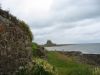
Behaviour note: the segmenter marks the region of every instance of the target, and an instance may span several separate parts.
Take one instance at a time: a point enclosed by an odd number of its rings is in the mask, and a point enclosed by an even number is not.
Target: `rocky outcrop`
[[[83,63],[86,63],[91,65],[100,66],[100,54],[84,54],[80,56],[80,59],[83,60]]]
[[[1,9],[0,10],[0,75],[16,75],[16,71],[17,73],[22,67],[30,64],[32,60],[31,57],[32,59],[32,51],[31,53],[32,49],[31,47],[32,43],[32,39],[30,39],[30,37],[27,32],[27,31],[23,30],[21,27],[21,21],[17,20],[16,17],[13,16],[8,13],[8,12]],[[26,30],[30,29],[28,28],[26,28]]]
[[[82,52],[78,51],[57,51],[63,54],[68,56],[68,57],[72,56],[70,57],[75,57],[77,62],[78,62],[91,65],[94,66],[100,66],[100,54],[83,54]]]
[[[51,40],[47,40],[47,43],[43,46],[47,47],[46,46],[48,47],[49,46],[56,46],[56,44],[54,44]]]
[[[82,52],[78,51],[59,51],[59,52],[69,56],[78,56],[82,55]]]

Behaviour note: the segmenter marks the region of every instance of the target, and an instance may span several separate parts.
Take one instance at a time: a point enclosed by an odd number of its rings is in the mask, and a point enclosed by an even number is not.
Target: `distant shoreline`
[[[49,46],[41,45],[44,47],[49,47],[60,46],[64,46],[71,45],[75,45],[73,44],[60,44],[56,45]]]
[[[73,45],[79,45],[90,44],[100,44],[100,43],[81,43],[79,44],[58,44],[49,46],[45,45],[41,45],[39,46],[47,47],[51,47],[58,46],[62,46]]]
[[[62,44],[54,46],[45,46],[43,47],[49,51],[79,51],[85,54],[100,54],[100,43],[96,44],[98,43],[93,44],[93,43],[89,44]]]

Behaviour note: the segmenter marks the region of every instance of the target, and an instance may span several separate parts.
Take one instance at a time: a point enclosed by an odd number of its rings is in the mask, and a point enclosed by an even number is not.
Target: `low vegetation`
[[[57,70],[54,68],[56,67],[54,67],[48,63],[48,61],[38,58],[34,58],[34,59],[36,63],[34,67],[33,73],[35,73],[32,75],[57,75]]]
[[[77,62],[74,60],[76,58],[72,57],[67,57],[67,56],[62,54],[58,52],[48,52],[48,59],[49,63],[56,67],[58,70],[58,74],[61,75],[100,75],[100,68],[95,68],[91,66],[86,64],[82,64]]]
[[[44,58],[46,58],[46,49],[45,51],[44,47],[40,46],[37,44],[33,42],[32,47],[32,51],[33,57]]]
[[[34,64],[33,64],[31,69],[29,70],[25,67],[21,67],[18,72],[17,75],[58,75],[57,71],[54,66],[53,66],[48,63],[48,61],[38,58],[33,58],[33,60]]]
[[[37,68],[33,71],[37,71],[35,73],[35,75],[43,75],[41,74],[46,75],[100,75],[100,68],[98,67],[91,66],[87,64],[80,63],[76,61],[77,58],[73,56],[68,57],[68,56],[58,52],[54,51],[48,51],[50,52],[46,52],[47,56],[47,61],[39,58],[35,58],[35,62],[39,65],[34,68]],[[37,48],[40,46],[35,43],[34,42],[32,47],[33,49],[33,55],[38,56],[39,56],[38,53],[38,52]],[[40,65],[41,67],[39,67]],[[40,68],[42,67],[42,69]]]
[[[33,75],[57,75],[57,72],[54,66],[50,65],[47,60],[45,60],[43,59],[47,57],[45,57],[46,55],[44,48],[39,46],[39,45],[33,42],[32,47],[33,58],[33,62],[35,62],[36,63],[34,67],[34,71],[33,69],[34,73]],[[41,55],[43,57],[44,55],[44,58],[41,58]]]
[[[34,57],[39,57],[38,52],[37,48],[38,50],[38,45],[35,43],[33,43],[32,46],[32,53]]]

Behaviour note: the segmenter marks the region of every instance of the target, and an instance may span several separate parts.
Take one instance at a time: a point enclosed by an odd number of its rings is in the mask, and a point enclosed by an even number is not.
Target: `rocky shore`
[[[71,56],[78,58],[76,59],[78,62],[87,64],[95,66],[100,66],[100,54],[83,54],[82,52],[78,51],[59,51],[59,52],[64,54],[70,57]]]

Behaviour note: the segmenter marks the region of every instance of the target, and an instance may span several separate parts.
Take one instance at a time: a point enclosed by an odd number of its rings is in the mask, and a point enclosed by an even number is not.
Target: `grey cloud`
[[[88,18],[94,18],[100,16],[100,12],[99,14],[100,10],[99,11],[100,6],[100,1],[98,0],[90,0],[92,1],[86,0],[81,0],[83,1],[77,0],[63,0],[62,1],[63,3],[60,2],[58,1],[61,1],[62,0],[57,1],[58,2],[60,3],[58,3],[58,7],[56,3],[55,1],[55,3],[54,7],[56,4],[55,10],[54,8],[54,13],[55,17],[58,21],[62,21],[69,22],[81,20]],[[68,2],[67,4],[65,3]],[[57,6],[58,8],[56,8]]]
[[[35,37],[35,41],[39,43],[45,43],[48,39],[52,40],[57,43],[73,43],[96,42],[100,41],[99,37],[100,37],[100,19],[100,0],[53,0],[53,3],[51,7],[50,11],[47,16],[43,15],[41,16],[43,17],[34,14],[35,10],[30,9],[32,10],[27,9],[27,12],[26,9],[25,10],[21,11],[23,10],[21,9],[25,7],[20,7],[23,5],[21,5],[23,1],[22,0],[20,4],[19,2],[19,7],[16,3],[18,3],[18,1],[16,0],[10,0],[11,3],[9,3],[9,0],[2,0],[3,6],[3,7],[8,8],[10,7],[11,13],[12,13],[17,16],[21,19],[25,20],[29,25]],[[24,13],[22,12],[24,11]]]
[[[93,23],[91,23],[85,22],[87,23],[82,25],[84,26],[80,26],[80,25],[69,29],[69,28],[66,27],[62,28],[58,28],[54,31],[50,31],[53,32],[51,34],[41,35],[44,40],[45,37],[45,40],[44,41],[48,39],[52,39],[54,41],[58,43],[67,43],[65,42],[70,43],[76,43],[74,42],[78,43],[82,43],[83,41],[83,43],[88,42],[97,42],[93,40],[97,40],[96,39],[100,40],[99,38],[100,34],[100,28],[99,30],[100,26],[99,27],[100,23],[98,20],[95,24],[95,21],[92,20],[93,21],[89,21]],[[37,38],[40,39],[42,38]],[[61,27],[63,27],[62,25]]]

